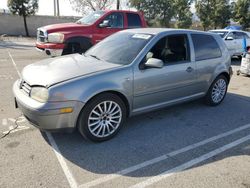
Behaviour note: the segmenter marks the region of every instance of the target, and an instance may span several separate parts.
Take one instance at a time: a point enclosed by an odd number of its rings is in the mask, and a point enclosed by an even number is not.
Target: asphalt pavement
[[[33,41],[16,41],[11,39],[6,42],[0,41],[0,151],[0,188],[33,187],[68,187],[72,188],[79,187],[161,187],[187,187],[250,188],[250,77],[235,75],[241,63],[238,59],[233,59],[232,63],[234,72],[227,95],[222,104],[216,107],[205,106],[202,99],[133,117],[127,120],[123,128],[115,138],[109,141],[101,143],[94,143],[84,140],[78,132],[70,133],[54,133],[42,132],[28,123],[19,110],[15,109],[12,91],[12,86],[22,70],[24,66],[48,57],[35,50]]]

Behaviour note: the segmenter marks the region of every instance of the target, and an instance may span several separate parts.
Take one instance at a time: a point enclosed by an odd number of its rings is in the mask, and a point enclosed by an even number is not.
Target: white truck
[[[220,30],[210,30],[210,32],[216,33],[220,35],[223,39],[227,46],[231,56],[236,56],[241,57],[241,56],[243,52],[243,38],[246,38],[247,45],[247,49],[250,49],[250,33],[248,32],[243,31],[239,30],[229,30],[224,29]]]

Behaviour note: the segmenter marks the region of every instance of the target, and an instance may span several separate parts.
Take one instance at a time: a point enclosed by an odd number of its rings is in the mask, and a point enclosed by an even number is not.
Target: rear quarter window
[[[200,34],[191,34],[192,39],[194,47],[195,53],[195,60],[197,61],[209,59],[218,58],[222,56],[222,54],[219,46],[217,42],[214,38],[214,37],[210,35]]]
[[[127,13],[128,28],[138,28],[142,27],[140,16],[137,14],[131,13]]]

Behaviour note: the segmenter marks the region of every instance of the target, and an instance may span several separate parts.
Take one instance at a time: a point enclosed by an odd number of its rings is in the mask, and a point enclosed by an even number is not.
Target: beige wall
[[[18,36],[21,35],[25,36],[26,35],[25,32],[23,20],[23,17],[15,15],[5,14],[0,14],[0,35],[5,34],[10,35],[14,35]],[[52,24],[59,23],[74,22],[80,18],[76,17],[62,17],[44,16],[31,16],[27,18],[27,24],[30,36],[36,36],[36,29],[42,26]]]

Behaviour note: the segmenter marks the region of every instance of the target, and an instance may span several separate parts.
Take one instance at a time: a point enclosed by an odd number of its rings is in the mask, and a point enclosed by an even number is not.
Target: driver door
[[[196,94],[197,90],[196,83],[196,67],[195,62],[190,60],[190,48],[187,34],[180,34],[178,35],[171,35],[160,39],[150,51],[153,53],[153,58],[161,59],[165,65],[161,68],[139,68],[135,67],[134,74],[134,95],[133,108],[135,113],[149,109],[156,108],[182,100],[192,95]],[[142,65],[146,60],[146,56],[145,59]]]
[[[97,43],[107,37],[114,33],[124,29],[124,14],[119,12],[114,12],[105,17],[98,25],[96,29],[96,31],[94,35],[93,33],[94,42]],[[103,21],[107,21],[110,23],[107,26],[103,27],[102,27],[99,25],[105,22]]]

